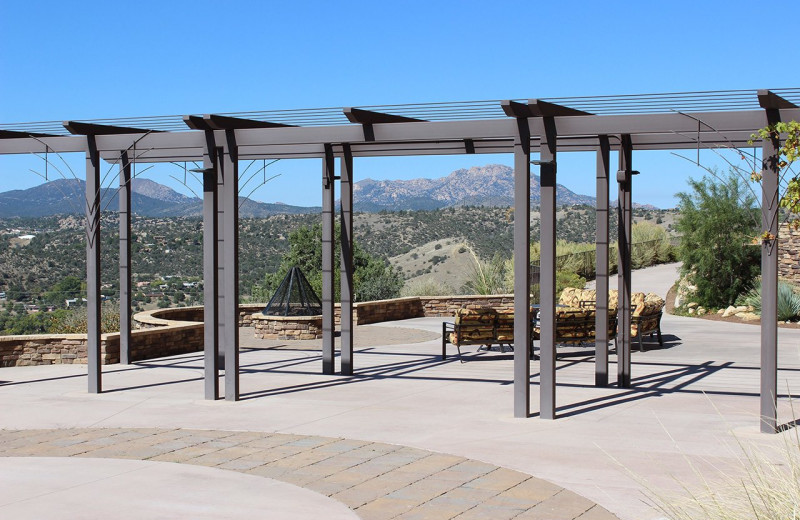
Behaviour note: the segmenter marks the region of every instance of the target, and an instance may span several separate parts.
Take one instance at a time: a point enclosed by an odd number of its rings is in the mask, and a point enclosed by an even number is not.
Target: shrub
[[[557,299],[565,287],[572,287],[583,288],[586,284],[586,279],[575,273],[564,271],[556,271],[556,287],[555,294]],[[541,299],[540,290],[540,284],[532,284],[532,303],[540,303]]]
[[[488,262],[478,258],[474,251],[471,251],[475,263],[469,278],[462,288],[462,292],[468,294],[478,294],[482,295],[499,294],[503,294],[509,292],[509,288],[506,284],[507,279],[506,272],[506,262],[503,257],[497,254]]]
[[[758,233],[758,211],[755,207],[755,199],[735,175],[729,174],[726,180],[716,180],[706,177],[698,181],[690,178],[689,184],[692,189],[690,193],[678,193],[679,219],[675,228],[682,234],[677,258],[683,262],[683,271],[697,288],[693,297],[702,306],[714,308],[726,307],[736,301],[739,295],[750,289],[760,269],[760,250],[746,244]]]
[[[784,281],[778,281],[777,305],[777,319],[780,321],[789,321],[800,317],[800,296],[795,291],[795,287]],[[754,307],[754,312],[761,314],[761,284],[760,284],[747,293],[741,300],[742,304]]]
[[[50,317],[50,321],[46,332],[56,334],[81,333],[86,333],[88,329],[87,314],[87,309],[84,305],[73,309],[61,310],[51,313]],[[119,308],[117,304],[106,300],[101,307],[101,331],[105,333],[118,332],[120,327],[120,321]]]
[[[442,282],[429,278],[424,279],[419,279],[408,281],[401,291],[401,296],[407,297],[410,296],[431,296],[452,295],[454,292],[453,288]]]
[[[668,235],[664,228],[655,224],[648,222],[640,222],[633,225],[631,230],[632,238],[632,246],[631,257],[632,267],[635,269],[668,262],[674,260],[675,254]]]

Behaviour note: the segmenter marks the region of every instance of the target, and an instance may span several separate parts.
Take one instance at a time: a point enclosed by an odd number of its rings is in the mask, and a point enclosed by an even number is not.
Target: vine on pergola
[[[759,139],[773,139],[781,143],[781,136],[785,136],[778,149],[779,186],[785,182],[782,195],[779,193],[779,206],[784,209],[790,214],[800,214],[800,176],[792,170],[792,164],[800,158],[800,122],[796,121],[780,122],[761,128],[751,135],[750,144]],[[761,182],[763,178],[761,172],[753,168],[750,179],[755,182]],[[761,236],[761,240],[772,240],[776,237],[766,230]],[[800,228],[800,220],[794,220],[789,224],[796,229]],[[791,174],[791,178],[786,179]]]

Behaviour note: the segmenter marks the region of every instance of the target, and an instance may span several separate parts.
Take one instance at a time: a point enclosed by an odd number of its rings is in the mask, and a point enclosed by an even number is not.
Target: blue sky
[[[83,2],[0,0],[0,123],[14,122],[420,102],[787,87],[800,86],[800,69],[781,65],[781,39],[763,32],[777,20],[765,18],[765,8],[739,1],[603,2],[484,2],[464,1],[346,2],[195,1]],[[668,153],[635,152],[634,167],[642,172],[633,188],[635,201],[669,208],[689,176],[701,176],[703,171]],[[356,160],[356,178],[397,179],[443,176],[458,168],[491,163],[512,164],[510,155]],[[254,194],[255,199],[305,205],[319,205],[320,161],[281,161],[269,169],[281,175]],[[579,193],[593,194],[594,158],[589,154],[559,155],[559,182]],[[41,170],[41,160],[0,157],[0,191],[29,187],[42,181],[27,169]],[[169,175],[183,173],[174,168],[151,169],[147,176],[185,191]],[[76,171],[81,175],[82,159],[74,157]]]

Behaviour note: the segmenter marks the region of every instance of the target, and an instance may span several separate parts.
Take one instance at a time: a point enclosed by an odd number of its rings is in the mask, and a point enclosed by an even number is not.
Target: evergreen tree
[[[697,289],[694,298],[701,306],[721,308],[733,304],[738,296],[751,288],[760,270],[760,249],[749,245],[753,237],[758,235],[758,214],[755,197],[749,193],[737,176],[731,174],[719,181],[705,176],[702,180],[689,179],[691,192],[677,193],[679,214],[676,229],[682,235],[677,258],[683,262],[683,269]]]
[[[291,267],[298,266],[303,272],[315,292],[321,296],[322,280],[322,224],[316,224],[312,226],[304,226],[296,230],[289,235],[290,250],[284,256],[277,271],[265,277],[265,284],[270,294],[275,290]],[[390,266],[386,260],[369,254],[354,242],[353,246],[354,282],[354,301],[367,301],[397,297],[403,284],[401,278]],[[340,257],[340,246],[337,240],[334,255],[335,299],[340,300],[340,277],[339,273]],[[337,238],[341,229],[337,222],[334,233]]]

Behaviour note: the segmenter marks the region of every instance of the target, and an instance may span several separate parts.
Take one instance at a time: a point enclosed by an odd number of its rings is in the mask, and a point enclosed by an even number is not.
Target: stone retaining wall
[[[458,309],[466,307],[467,308],[490,307],[496,310],[505,309],[513,309],[514,305],[514,298],[513,294],[508,294],[504,295],[476,295],[454,296],[432,297],[419,297],[423,312],[422,316],[427,317],[453,317]]]
[[[137,313],[133,318],[137,330],[132,331],[131,360],[136,361],[180,354],[202,351],[204,339],[202,306],[161,309]],[[498,308],[513,308],[513,295],[476,296],[410,297],[354,304],[354,322],[358,325],[419,317],[452,317],[458,308],[486,306]],[[32,365],[87,363],[87,340],[85,334],[0,336],[0,367]],[[261,330],[262,337],[269,339],[321,339],[321,317],[289,318],[262,317],[259,313],[265,304],[240,304],[240,326],[253,326]],[[101,364],[110,364],[119,362],[119,332],[101,335]],[[335,305],[335,320],[339,324],[340,308]]]
[[[34,335],[4,336],[0,338],[0,366],[6,367],[15,366],[25,366],[55,364],[87,363],[87,342],[85,334],[66,334],[64,335]]]
[[[359,303],[354,305],[354,322],[359,325],[394,320],[406,319],[425,316],[424,311],[419,297],[407,297],[388,300],[383,300]]]
[[[191,307],[158,309],[149,311],[145,311],[138,313],[133,316],[133,323],[135,328],[150,328],[167,326],[171,323],[180,322],[204,322],[204,310],[203,306],[193,306]],[[252,318],[253,314],[261,311],[267,305],[258,303],[239,304],[239,327],[246,327],[252,326]]]

